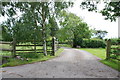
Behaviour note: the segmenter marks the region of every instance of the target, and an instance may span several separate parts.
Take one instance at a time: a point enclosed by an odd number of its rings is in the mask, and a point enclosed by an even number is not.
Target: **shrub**
[[[106,46],[105,42],[103,40],[99,39],[83,39],[82,46],[80,47],[87,48],[105,48]]]
[[[74,39],[73,40],[73,47],[82,46],[82,44],[81,44],[83,41],[83,39],[78,37]]]

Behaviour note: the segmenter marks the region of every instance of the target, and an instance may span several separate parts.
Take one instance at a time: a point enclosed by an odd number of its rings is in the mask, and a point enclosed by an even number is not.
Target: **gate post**
[[[106,59],[108,60],[110,57],[111,45],[111,40],[109,40],[111,39],[107,40],[107,44],[106,53]]]
[[[34,51],[36,54],[36,42],[34,38]]]
[[[16,53],[16,40],[17,39],[13,38],[12,47],[12,52],[13,50],[12,55],[12,57],[15,57]]]
[[[58,38],[57,40],[56,38],[56,50],[60,49],[59,48]]]
[[[53,37],[52,40],[52,55],[55,56],[55,37]]]

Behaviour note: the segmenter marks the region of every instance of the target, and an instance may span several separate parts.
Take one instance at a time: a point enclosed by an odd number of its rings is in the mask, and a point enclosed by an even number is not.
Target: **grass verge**
[[[120,65],[120,61],[113,59],[106,60],[105,57],[106,59],[106,52],[105,54],[106,50],[103,48],[81,48],[81,50],[84,50],[102,59],[102,60],[99,61],[107,65],[108,66],[113,68],[119,71],[120,71],[120,67],[119,69]]]
[[[115,60],[111,59],[109,60],[103,60],[99,61],[107,65],[108,66],[113,68],[119,71],[120,71],[120,61]]]
[[[51,59],[60,55],[60,53],[65,49],[61,48],[55,53],[56,55],[55,56],[51,56],[49,55],[45,56],[42,54],[41,54],[36,58],[29,58],[29,60],[28,61],[24,60],[17,59],[13,58],[9,59],[9,62],[6,63],[1,66],[4,67],[11,66],[9,67],[16,66],[26,64],[35,63],[33,62],[45,61]]]

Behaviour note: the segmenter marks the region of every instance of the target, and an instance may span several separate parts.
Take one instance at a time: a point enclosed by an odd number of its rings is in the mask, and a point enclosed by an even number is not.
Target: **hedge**
[[[83,39],[83,41],[81,47],[86,48],[105,48],[106,46],[105,41],[100,39]]]

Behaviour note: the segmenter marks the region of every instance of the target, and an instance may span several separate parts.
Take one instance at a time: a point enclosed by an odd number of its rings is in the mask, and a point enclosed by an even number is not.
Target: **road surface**
[[[50,60],[42,62],[37,62],[32,64],[28,64],[14,67],[5,67],[1,70],[3,70],[2,77],[5,78],[117,78],[118,76],[118,71],[115,70],[99,62],[100,59],[85,51],[77,49],[69,48],[64,48],[64,50],[59,57],[54,58]]]

